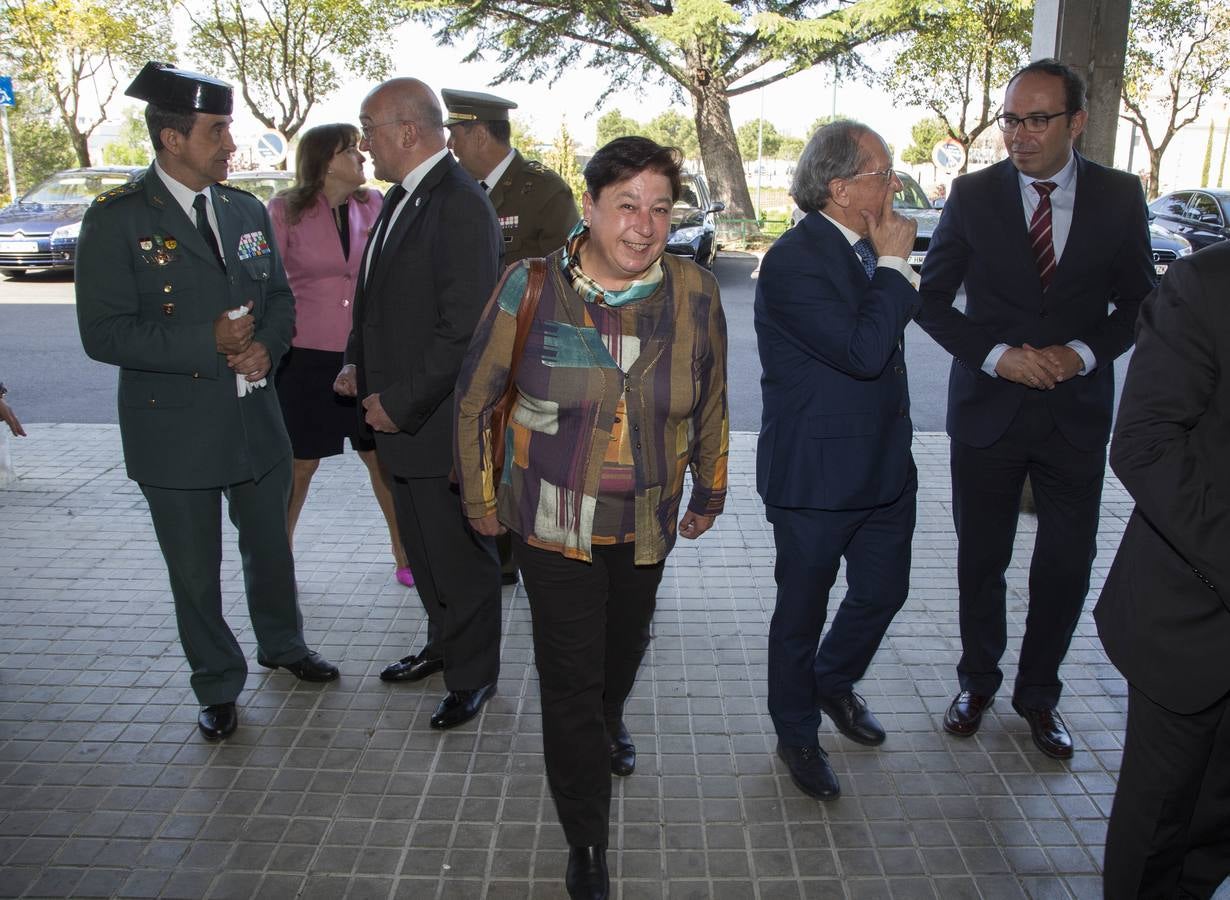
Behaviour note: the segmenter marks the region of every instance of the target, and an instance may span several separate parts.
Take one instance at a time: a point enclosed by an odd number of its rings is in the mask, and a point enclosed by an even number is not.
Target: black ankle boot
[[[566,878],[566,887],[571,900],[609,900],[609,876],[606,861],[605,846],[600,845],[570,847]]]

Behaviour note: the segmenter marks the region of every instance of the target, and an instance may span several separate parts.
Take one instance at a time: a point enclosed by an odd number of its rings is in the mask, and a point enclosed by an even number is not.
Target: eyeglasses
[[[1040,133],[1046,131],[1052,119],[1067,115],[1072,115],[1074,111],[1065,110],[1052,114],[1035,114],[1022,117],[1005,114],[996,117],[996,121],[1001,131],[1006,132],[1014,131],[1023,124],[1028,133]]]
[[[381,127],[394,124],[400,124],[407,120],[390,120],[385,122],[362,126],[360,130],[361,137],[365,140],[370,141],[374,130]]]
[[[851,176],[847,180],[863,177],[876,177],[887,183],[891,181],[895,173],[891,166],[883,170],[855,174]]]

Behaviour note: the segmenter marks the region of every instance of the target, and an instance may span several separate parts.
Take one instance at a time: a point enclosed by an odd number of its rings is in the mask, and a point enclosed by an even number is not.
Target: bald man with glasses
[[[964,738],[976,733],[1004,678],[999,664],[1007,646],[1006,571],[1012,557],[1023,481],[1030,477],[1037,509],[1037,533],[1029,578],[1028,609],[1011,707],[1027,721],[1035,746],[1050,757],[1067,760],[1073,753],[1073,740],[1057,708],[1062,688],[1059,672],[1085,601],[1094,555],[1114,392],[1113,361],[1131,347],[1137,311],[1154,284],[1143,194],[1138,178],[1085,160],[1073,148],[1087,121],[1084,82],[1076,72],[1055,60],[1039,60],[1011,78],[999,122],[1009,159],[954,181],[922,269],[920,326],[952,355],[947,415],[958,560],[959,611],[962,654],[957,669],[960,688],[943,718],[945,731]],[[962,283],[967,293],[964,312],[952,305]]]

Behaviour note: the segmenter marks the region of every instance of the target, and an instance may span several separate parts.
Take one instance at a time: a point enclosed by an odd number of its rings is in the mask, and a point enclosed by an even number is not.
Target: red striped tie
[[[1036,260],[1043,291],[1049,287],[1056,265],[1052,234],[1052,206],[1050,195],[1057,185],[1051,181],[1036,181],[1031,184],[1037,191],[1040,197],[1039,203],[1030,221],[1029,232],[1030,243]]]

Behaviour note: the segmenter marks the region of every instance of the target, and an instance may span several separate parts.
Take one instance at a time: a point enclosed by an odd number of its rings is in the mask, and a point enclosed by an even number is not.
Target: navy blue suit
[[[954,356],[949,381],[947,428],[950,438],[963,654],[958,666],[961,688],[992,696],[1003,682],[999,663],[1006,646],[1005,571],[1011,558],[1024,478],[1030,476],[1038,514],[1038,530],[1029,581],[1030,605],[1013,698],[1027,708],[1053,708],[1063,687],[1057,676],[1089,588],[1114,391],[1113,360],[1131,346],[1137,310],[1153,284],[1145,205],[1138,178],[1099,165],[1078,156],[1071,229],[1050,285],[1044,293],[1028,236],[1018,171],[1009,160],[955,180],[922,269],[920,326]],[[1040,348],[1082,340],[1096,357],[1096,368],[1043,391],[985,374],[980,367],[997,343]],[[953,307],[954,296],[964,283],[967,297],[964,313]]]
[[[910,450],[912,431],[902,339],[905,327],[918,302],[918,295],[902,273],[880,266],[870,280],[845,235],[821,214],[811,213],[776,242],[762,261],[755,299],[755,324],[762,367],[763,418],[757,457],[757,487],[775,531],[777,598],[769,636],[769,709],[781,741],[794,746],[814,746],[820,718],[816,697],[844,695],[863,676],[888,626],[907,597],[917,478]],[[823,643],[828,597],[843,555],[847,563],[848,592]]]

